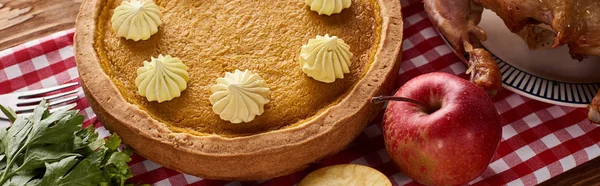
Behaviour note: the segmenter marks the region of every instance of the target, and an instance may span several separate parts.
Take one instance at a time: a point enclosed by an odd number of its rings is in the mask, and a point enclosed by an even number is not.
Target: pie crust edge
[[[371,119],[375,118],[381,110],[382,104],[370,104],[370,97],[389,94],[393,89],[400,65],[403,28],[400,4],[398,0],[379,0],[382,21],[381,38],[373,63],[366,74],[352,89],[342,101],[304,123],[297,126],[243,137],[227,138],[217,135],[197,136],[185,133],[174,133],[165,125],[156,120],[135,105],[128,103],[111,80],[103,71],[94,48],[96,21],[101,10],[101,0],[83,0],[77,20],[74,41],[75,57],[83,89],[88,101],[94,112],[107,129],[120,135],[125,143],[132,147],[140,155],[165,167],[202,178],[226,180],[257,180],[286,175],[302,169],[324,157],[338,152],[358,136]]]

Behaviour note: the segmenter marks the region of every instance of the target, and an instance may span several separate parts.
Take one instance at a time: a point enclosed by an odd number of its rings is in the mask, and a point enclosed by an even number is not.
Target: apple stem
[[[403,97],[387,96],[379,96],[377,97],[373,97],[371,101],[371,102],[376,104],[378,103],[382,103],[390,101],[400,101],[412,103],[417,105],[423,108],[427,108],[426,105],[421,102],[417,101],[413,99]]]

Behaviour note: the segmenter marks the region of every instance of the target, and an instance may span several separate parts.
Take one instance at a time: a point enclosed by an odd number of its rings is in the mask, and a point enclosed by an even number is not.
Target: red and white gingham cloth
[[[586,110],[552,105],[525,98],[505,89],[494,98],[495,104],[504,121],[502,141],[488,169],[479,177],[470,183],[476,185],[536,185],[600,155],[600,128],[586,120]],[[235,182],[208,180],[184,174],[165,168],[138,155],[133,155],[130,165],[134,175],[130,183],[144,183],[164,186],[199,185],[294,185],[310,172],[318,168],[331,165],[350,163],[367,165],[384,173],[396,185],[418,185],[396,169],[385,150],[379,118],[368,126],[356,140],[339,153],[324,159],[305,170],[286,176],[264,181],[250,182]],[[68,30],[26,43],[0,52],[0,94],[50,87],[79,80],[73,53],[73,30]],[[433,28],[424,11],[421,0],[402,0],[404,23],[404,51],[399,80],[397,87],[412,78],[428,72],[441,71],[459,75],[466,78],[465,67]],[[78,108],[86,118],[85,126],[93,124],[102,137],[107,136],[108,132],[98,121],[80,90]]]

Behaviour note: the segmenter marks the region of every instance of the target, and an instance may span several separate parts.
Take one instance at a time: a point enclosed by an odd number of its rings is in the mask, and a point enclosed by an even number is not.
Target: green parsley
[[[117,185],[124,186],[127,179],[132,177],[131,171],[127,164],[131,160],[130,156],[133,152],[129,149],[119,150],[121,140],[117,134],[113,134],[107,139],[99,138],[92,125],[82,129],[84,118],[77,110],[71,110],[73,106],[50,113],[45,101],[42,101],[29,117],[18,116],[9,108],[0,105],[0,110],[11,120],[12,124],[9,128],[0,129],[0,186],[67,186],[76,185],[80,186],[111,185]]]

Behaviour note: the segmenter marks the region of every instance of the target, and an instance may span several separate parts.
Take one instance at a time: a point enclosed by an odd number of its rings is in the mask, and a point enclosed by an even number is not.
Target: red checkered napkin
[[[470,183],[476,185],[535,185],[592,159],[600,155],[600,128],[586,120],[586,110],[552,105],[525,98],[509,91],[505,90],[494,98],[496,108],[504,119],[503,138],[496,154],[487,170],[479,177]],[[144,183],[167,186],[194,185],[294,185],[312,170],[329,165],[348,163],[362,164],[378,169],[390,178],[395,185],[413,185],[417,184],[397,170],[385,151],[379,119],[367,127],[357,139],[342,151],[315,164],[306,170],[286,176],[258,182],[233,182],[209,180],[179,173],[156,164],[137,155],[133,156],[130,166],[134,174],[131,183]],[[72,39],[74,30],[67,30],[0,52],[0,94],[43,88],[78,80],[78,75],[73,56]],[[424,11],[421,0],[401,0],[405,24],[404,35],[404,53],[398,86],[412,78],[424,73],[439,71],[460,75],[464,78],[465,67],[433,28]],[[81,92],[78,107],[86,117],[86,125],[94,124],[103,137],[109,134],[97,120]]]

